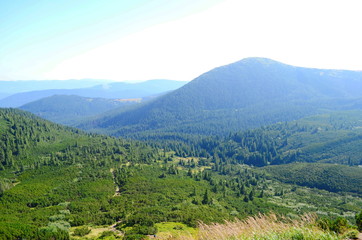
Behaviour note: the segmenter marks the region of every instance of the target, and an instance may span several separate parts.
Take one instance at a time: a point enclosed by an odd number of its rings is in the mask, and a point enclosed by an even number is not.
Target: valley
[[[358,235],[362,221],[362,111],[361,107],[362,73],[353,71],[310,69],[291,66],[268,59],[249,58],[210,71],[175,90],[140,101],[137,97],[114,98],[88,97],[77,95],[51,95],[26,104],[18,108],[0,108],[0,239],[7,239],[247,239],[348,239]],[[116,88],[115,93],[122,88],[121,84]]]

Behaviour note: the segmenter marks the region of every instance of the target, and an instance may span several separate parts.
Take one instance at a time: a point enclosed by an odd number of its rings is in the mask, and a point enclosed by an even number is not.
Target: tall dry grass
[[[200,224],[199,239],[202,240],[210,240],[233,239],[252,239],[257,236],[261,236],[267,233],[279,234],[287,231],[291,229],[297,229],[305,227],[305,226],[314,224],[316,220],[316,216],[311,214],[304,215],[298,220],[291,220],[290,218],[282,217],[278,217],[274,214],[264,215],[259,213],[259,215],[242,220],[229,221],[225,221],[225,224],[216,223],[208,225],[203,223]]]
[[[287,240],[293,239],[300,240],[298,239],[309,240],[319,239],[328,240],[335,240],[339,239],[336,235],[328,232],[325,232],[316,227],[317,216],[313,214],[307,214],[296,220],[271,214],[267,215],[259,214],[259,215],[242,220],[229,221],[225,221],[225,223],[217,223],[209,224],[199,223],[199,231],[197,236],[183,236],[171,237],[167,239],[188,240]]]

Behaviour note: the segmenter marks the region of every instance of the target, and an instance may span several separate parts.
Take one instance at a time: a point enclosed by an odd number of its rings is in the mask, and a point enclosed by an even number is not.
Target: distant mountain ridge
[[[26,104],[20,107],[20,109],[30,112],[38,116],[51,121],[58,123],[72,126],[84,118],[103,113],[116,108],[124,107],[135,104],[139,103],[142,99],[123,99],[119,100],[115,99],[91,98],[83,97],[72,95],[54,95],[54,96],[43,98],[39,100]]]
[[[270,59],[260,58],[248,58],[231,64],[216,68],[203,74],[179,89],[157,99],[136,109],[125,112],[115,116],[105,117],[79,127],[87,129],[96,129],[116,135],[132,135],[150,130],[175,132],[213,134],[218,131],[227,132],[283,121],[299,118],[317,112],[322,108],[327,109],[338,107],[362,96],[362,72],[354,71],[315,69],[291,66]],[[343,104],[338,101],[343,100]]]
[[[18,107],[39,99],[56,95],[76,95],[84,97],[97,98],[106,98],[110,99],[121,98],[141,98],[150,96],[173,90],[182,86],[187,83],[183,81],[163,80],[151,80],[143,82],[137,83],[115,82],[105,82],[102,84],[93,85],[89,87],[70,89],[51,89],[17,93],[0,100],[0,107]]]
[[[0,81],[0,89],[4,92],[11,94],[12,93],[28,92],[31,91],[51,89],[66,89],[85,88],[90,87],[101,84],[106,83],[112,82],[111,80],[99,79],[72,79],[70,80],[26,80],[4,81]]]

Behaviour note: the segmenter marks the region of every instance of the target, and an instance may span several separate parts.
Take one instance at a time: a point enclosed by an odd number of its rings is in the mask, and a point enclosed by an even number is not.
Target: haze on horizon
[[[34,0],[16,1],[0,0],[0,80],[26,80],[99,78],[120,81],[135,81],[160,78],[179,80],[191,80],[206,71],[247,57],[266,57],[289,64],[306,67],[362,70],[362,34],[359,29],[362,18],[359,0],[336,1],[319,1],[257,0],[253,1],[239,0],[137,0],[119,1],[115,0],[99,1],[94,0],[82,1],[61,0],[57,1],[38,1]]]

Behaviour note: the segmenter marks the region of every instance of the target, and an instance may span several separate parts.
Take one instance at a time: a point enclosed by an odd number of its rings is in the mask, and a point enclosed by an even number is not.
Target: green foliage
[[[124,240],[144,240],[148,239],[148,238],[141,234],[131,234],[133,233],[125,235]]]
[[[40,240],[41,239],[55,239],[66,240],[70,239],[67,227],[66,228],[67,223],[63,222],[58,222],[60,223],[50,223],[47,227],[43,227],[39,229]]]
[[[289,183],[294,183],[299,185],[324,189],[333,192],[353,192],[362,195],[362,168],[331,164],[307,163],[295,163],[293,164],[275,166],[270,166],[263,168],[272,176],[281,181]]]
[[[153,150],[144,144],[136,142],[128,142],[108,137],[91,134],[86,134],[76,129],[69,128],[45,121],[28,113],[13,109],[0,109],[0,118],[2,122],[0,145],[0,163],[5,167],[14,169],[20,172],[29,169],[34,169],[44,165],[51,166],[55,166],[81,164],[85,164],[101,166],[106,166],[115,161],[122,162],[130,161],[137,162],[151,161],[155,154]]]
[[[90,233],[91,231],[91,229],[85,226],[84,227],[76,228],[73,233],[74,236],[79,236],[81,237],[86,235]]]
[[[285,153],[282,146],[285,138],[275,138],[290,125],[274,125],[268,131],[256,130],[233,134],[224,139],[213,138],[199,139],[190,138],[190,142],[172,141],[161,149],[149,144],[84,133],[75,129],[63,127],[40,119],[30,114],[18,110],[6,109],[0,111],[0,161],[3,167],[0,171],[0,210],[0,238],[9,239],[27,238],[32,239],[69,239],[69,226],[81,226],[74,232],[79,236],[86,233],[89,229],[83,225],[112,225],[118,222],[118,229],[127,233],[126,238],[139,237],[157,232],[158,224],[164,222],[175,222],[196,228],[200,220],[206,223],[221,222],[272,211],[277,213],[296,215],[317,209],[322,214],[351,217],[361,209],[361,201],[352,196],[346,196],[288,185],[275,180],[277,175],[284,176],[287,171],[282,165],[268,167],[264,169],[254,168],[243,164],[262,166],[266,163],[272,162]],[[359,194],[360,173],[357,168],[320,164],[316,164],[313,171],[314,175],[307,179],[312,187],[328,186],[330,191],[345,191],[348,184],[349,190]],[[341,220],[333,224],[329,224],[328,228],[343,231],[347,225]],[[323,174],[329,174],[332,178],[322,179]],[[296,172],[295,179],[301,179]]]
[[[357,213],[355,217],[356,223],[358,230],[362,232],[362,211],[358,213],[358,215]]]
[[[99,224],[112,224],[120,218],[119,213],[110,210],[109,200],[114,195],[116,179],[112,169],[121,164],[153,162],[158,152],[142,143],[134,142],[129,142],[108,137],[91,134],[86,134],[78,130],[60,126],[40,119],[31,114],[12,109],[0,109],[0,162],[3,168],[0,172],[0,187],[1,191],[0,204],[0,224],[6,222],[15,227],[5,227],[1,234],[9,239],[19,238],[42,239],[50,239],[54,235],[58,239],[64,239],[69,238],[68,230],[70,226],[79,226],[86,223]]]
[[[351,229],[347,231],[343,234],[342,238],[345,239],[358,239],[359,235],[359,231],[358,231],[354,229]]]
[[[116,234],[112,231],[105,231],[101,233],[101,235],[96,239],[108,239],[108,237],[114,237],[115,235]]]
[[[320,228],[324,230],[332,231],[338,234],[344,234],[348,231],[351,230],[352,226],[348,223],[347,219],[346,219],[342,217],[338,217],[334,219],[328,218],[323,218],[319,219],[317,223]]]
[[[144,139],[155,146],[166,149],[166,151],[174,151],[176,155],[184,157],[192,157],[196,156],[204,158],[210,158],[217,164],[223,163],[240,164],[246,164],[256,166],[278,165],[296,162],[308,162],[333,163],[354,166],[362,164],[361,159],[362,130],[361,125],[362,111],[346,111],[344,112],[336,112],[305,118],[300,120],[287,123],[280,123],[269,126],[264,126],[257,129],[234,133],[224,137],[203,137],[190,134],[166,133],[156,133]]]

